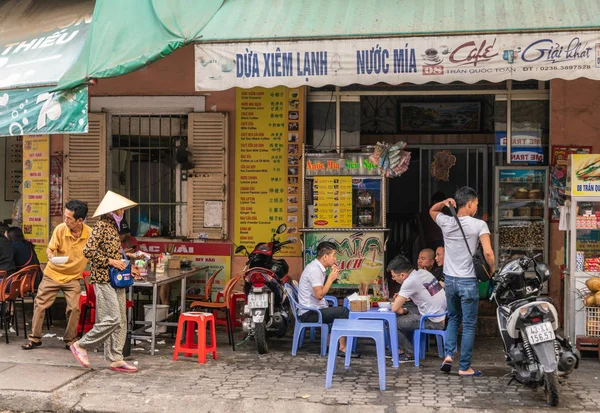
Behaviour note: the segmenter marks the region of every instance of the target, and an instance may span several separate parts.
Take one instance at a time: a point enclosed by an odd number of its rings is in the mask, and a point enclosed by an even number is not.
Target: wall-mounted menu
[[[283,249],[282,256],[301,256],[301,246],[298,237],[302,216],[300,209],[302,195],[299,184],[301,147],[303,139],[304,115],[304,92],[303,88],[293,89],[279,87],[271,89],[258,88],[250,89],[236,89],[236,134],[235,229],[234,244],[252,247],[259,242],[267,242],[271,239],[274,229],[282,223],[287,223],[287,233],[281,236],[280,240],[295,240],[296,244],[290,244]]]
[[[19,196],[19,187],[22,181],[22,171],[23,153],[22,149],[23,145],[23,138],[20,136],[13,136],[9,137],[5,137],[5,187],[4,201],[15,201]]]
[[[314,184],[313,188],[314,194],[314,228],[352,228],[352,177],[336,176],[334,177],[318,176],[314,178]]]
[[[48,244],[49,222],[49,205],[50,201],[49,180],[49,135],[43,135],[41,136],[23,136],[23,230],[25,237],[39,248]]]

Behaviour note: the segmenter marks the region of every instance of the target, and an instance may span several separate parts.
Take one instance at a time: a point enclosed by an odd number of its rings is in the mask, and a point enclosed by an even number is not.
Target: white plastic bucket
[[[157,315],[156,320],[157,322],[165,320],[168,316],[169,305],[157,305],[156,307]],[[146,322],[152,322],[153,316],[153,309],[151,304],[147,305],[144,305],[144,309],[145,319]],[[157,326],[156,333],[163,333],[167,332],[167,326]],[[147,333],[151,333],[151,327],[145,330]]]

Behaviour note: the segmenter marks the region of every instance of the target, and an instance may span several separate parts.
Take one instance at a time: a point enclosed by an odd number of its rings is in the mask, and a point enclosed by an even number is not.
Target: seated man
[[[335,255],[337,251],[335,244],[328,242],[323,242],[317,245],[317,254],[316,259],[309,263],[304,269],[300,278],[298,290],[298,300],[301,305],[315,309],[315,311],[301,309],[299,312],[299,319],[304,322],[318,322],[318,316],[317,311],[321,312],[323,323],[332,324],[335,319],[347,319],[349,315],[349,310],[345,307],[329,307],[324,297],[326,296],[335,280],[339,277],[340,271],[336,263],[336,259]],[[346,340],[344,336],[340,340],[340,350],[337,355],[344,358],[346,350]],[[326,277],[326,268],[331,268],[330,275]],[[352,353],[352,357],[359,357],[357,353]]]
[[[410,261],[403,256],[399,255],[390,262],[387,269],[391,272],[392,278],[402,286],[394,301],[391,309],[398,314],[397,318],[399,353],[401,363],[414,362],[414,353],[412,343],[413,332],[419,328],[421,314],[439,314],[446,311],[447,305],[444,289],[431,273],[423,269],[413,270]],[[444,329],[445,316],[428,318],[425,323],[425,329]],[[407,299],[411,299],[418,308],[419,314],[408,314],[403,305]]]
[[[435,258],[436,266],[431,272],[444,288],[444,278],[443,267],[444,263],[445,249],[443,245],[437,248],[435,254]]]
[[[422,269],[431,272],[435,264],[435,254],[434,250],[429,248],[424,248],[426,249],[421,250],[419,254],[417,263],[418,269]]]

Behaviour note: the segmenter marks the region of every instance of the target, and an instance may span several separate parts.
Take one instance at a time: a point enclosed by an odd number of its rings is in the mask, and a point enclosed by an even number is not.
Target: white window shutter
[[[106,115],[101,113],[88,113],[88,134],[64,134],[64,166],[63,189],[63,199],[64,203],[75,199],[87,202],[88,206],[88,213],[87,224],[93,226],[97,220],[92,217],[106,191],[106,161],[107,153],[106,148],[107,140],[106,129],[107,125]]]
[[[227,155],[228,121],[227,113],[191,113],[188,117],[188,149],[192,156],[193,170],[189,170],[188,179],[187,204],[188,220],[188,237],[197,238],[199,233],[207,233],[209,239],[227,239],[227,215],[228,211],[227,192]],[[205,225],[205,202],[218,201],[223,205],[220,215],[221,226],[219,227]],[[218,217],[212,216],[210,221],[219,221]]]

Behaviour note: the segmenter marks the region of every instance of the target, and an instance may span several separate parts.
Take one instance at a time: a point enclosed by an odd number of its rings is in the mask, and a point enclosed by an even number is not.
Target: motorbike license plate
[[[248,304],[249,308],[267,308],[268,306],[268,294],[250,294],[248,298]]]
[[[530,344],[536,344],[556,339],[555,338],[555,334],[551,322],[544,322],[529,326],[525,328]]]

